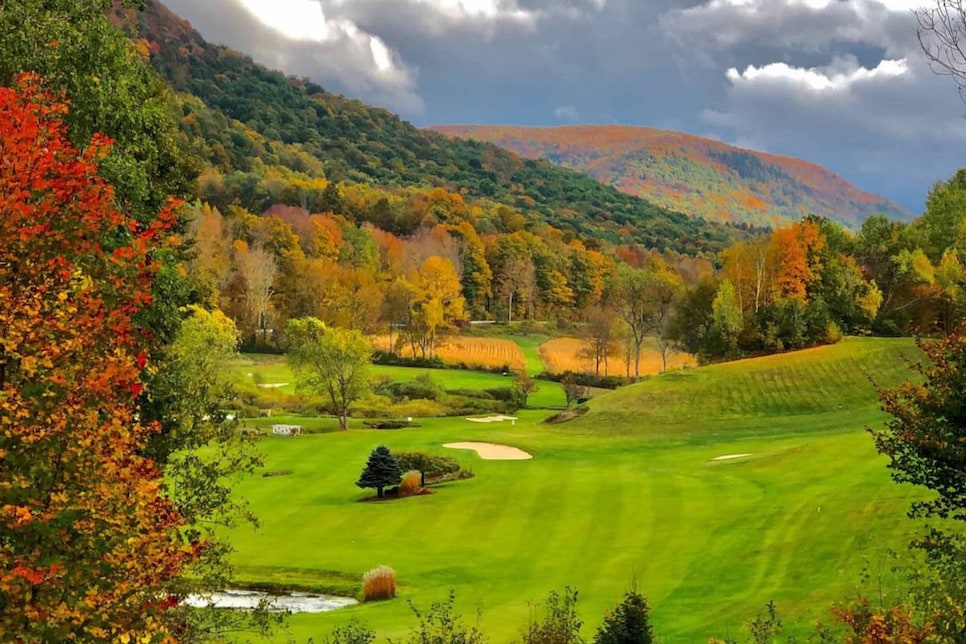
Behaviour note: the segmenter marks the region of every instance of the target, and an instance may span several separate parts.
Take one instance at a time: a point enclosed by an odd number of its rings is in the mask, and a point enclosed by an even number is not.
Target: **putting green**
[[[399,599],[317,615],[295,615],[280,638],[319,639],[354,616],[397,640],[415,623],[405,599],[424,607],[455,589],[458,610],[472,618],[480,608],[483,628],[497,644],[517,637],[533,602],[568,584],[578,588],[585,635],[591,636],[606,610],[632,581],[649,598],[656,632],[663,643],[703,641],[710,635],[734,635],[769,599],[776,602],[788,633],[807,634],[817,620],[829,621],[828,606],[854,589],[866,560],[874,567],[887,567],[886,549],[903,549],[914,526],[904,515],[913,491],[894,485],[863,426],[882,422],[873,387],[863,373],[890,385],[908,374],[900,353],[916,351],[910,341],[850,340],[833,347],[670,374],[597,398],[586,416],[561,426],[541,423],[547,412],[524,411],[516,423],[479,424],[460,419],[425,419],[418,430],[341,432],[295,438],[270,437],[262,444],[267,470],[291,470],[291,475],[249,479],[237,487],[264,523],[260,530],[240,529],[231,534],[238,571],[244,581],[357,591],[363,571],[383,563],[394,568],[401,586]],[[473,479],[439,485],[435,494],[379,503],[359,503],[368,493],[353,486],[371,449],[382,443],[393,449],[423,449],[455,457],[476,474]],[[491,461],[441,445],[464,440],[512,445],[533,455],[533,460]]]

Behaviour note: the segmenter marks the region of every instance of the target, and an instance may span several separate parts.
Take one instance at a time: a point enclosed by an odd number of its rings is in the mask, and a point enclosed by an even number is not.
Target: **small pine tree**
[[[615,607],[609,614],[605,616],[604,622],[597,631],[593,640],[594,644],[651,644],[653,640],[653,634],[649,621],[649,608],[646,598],[639,593],[635,588],[627,592],[622,602]]]
[[[384,496],[383,491],[385,487],[399,484],[403,475],[399,464],[386,446],[380,446],[372,451],[356,485],[362,488],[376,488],[379,499]]]

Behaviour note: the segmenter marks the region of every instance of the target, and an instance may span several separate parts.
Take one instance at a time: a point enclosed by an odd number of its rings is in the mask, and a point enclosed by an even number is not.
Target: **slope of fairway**
[[[823,427],[834,429],[838,418],[845,425],[854,427],[877,417],[879,406],[874,386],[892,386],[910,376],[908,360],[920,355],[911,340],[888,338],[850,338],[834,345],[693,369],[678,370],[596,399],[591,403],[591,412],[568,426],[569,430],[577,432],[636,434],[666,438],[687,437],[693,440],[720,432],[748,430],[772,436],[786,432],[811,432]]]
[[[606,610],[633,580],[650,599],[657,636],[665,643],[704,641],[711,635],[734,635],[770,599],[778,605],[788,632],[804,637],[818,619],[827,621],[829,604],[848,595],[865,564],[886,568],[886,549],[902,549],[913,526],[904,514],[912,493],[893,484],[862,426],[882,420],[866,372],[887,385],[906,375],[900,352],[915,350],[908,340],[850,340],[837,346],[667,375],[598,398],[584,419],[561,425],[542,424],[546,412],[522,412],[517,423],[478,424],[461,419],[425,419],[419,429],[383,432],[353,431],[291,438],[271,437],[263,443],[267,469],[291,474],[247,480],[238,487],[264,523],[258,532],[240,528],[232,534],[238,569],[245,581],[351,590],[364,571],[383,563],[395,568],[402,588],[400,599],[318,615],[293,615],[287,637],[318,640],[354,616],[397,641],[415,624],[405,599],[423,607],[455,590],[458,611],[471,616],[482,610],[482,626],[494,644],[514,641],[529,613],[529,603],[569,584],[580,589],[580,610],[589,638]],[[378,445],[452,455],[476,473],[473,479],[441,485],[432,495],[380,503],[359,503],[367,494],[353,485],[371,449]],[[492,442],[518,447],[533,455],[533,460],[492,461],[442,445],[462,441]]]

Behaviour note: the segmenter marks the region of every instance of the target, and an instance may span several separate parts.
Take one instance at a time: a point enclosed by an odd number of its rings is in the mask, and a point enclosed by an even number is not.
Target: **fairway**
[[[397,431],[357,430],[292,438],[270,437],[262,443],[268,470],[290,470],[287,476],[251,478],[237,487],[263,522],[261,530],[239,529],[232,533],[237,569],[242,580],[355,592],[364,571],[384,563],[394,568],[401,586],[399,599],[317,615],[295,615],[280,638],[319,639],[354,616],[397,640],[414,622],[405,599],[424,607],[455,589],[458,610],[469,617],[482,610],[482,626],[495,644],[517,637],[533,602],[568,584],[579,589],[585,636],[590,637],[604,614],[633,580],[650,600],[656,634],[662,643],[705,641],[709,635],[734,635],[768,600],[775,600],[788,632],[805,636],[817,620],[829,621],[828,607],[857,585],[865,557],[873,567],[887,568],[886,549],[902,549],[915,525],[904,517],[912,491],[894,485],[862,426],[882,422],[870,376],[891,385],[908,374],[901,352],[916,353],[911,340],[860,340],[807,351],[669,374],[593,399],[590,413],[565,425],[542,424],[548,412],[522,411],[516,423],[475,424],[460,418],[422,419],[420,428]],[[454,457],[475,473],[475,478],[437,486],[435,494],[379,503],[358,503],[368,494],[353,485],[371,449],[382,443],[394,449],[422,449]],[[482,460],[473,451],[444,449],[446,443],[465,441],[507,444],[533,454],[533,460]]]

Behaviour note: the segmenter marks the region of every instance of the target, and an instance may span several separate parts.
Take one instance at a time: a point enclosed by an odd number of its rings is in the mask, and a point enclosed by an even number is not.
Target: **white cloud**
[[[572,105],[564,105],[556,108],[553,113],[556,120],[574,123],[580,121],[580,114],[576,107]]]
[[[873,70],[859,66],[855,58],[850,56],[834,59],[831,65],[824,67],[801,68],[791,66],[783,62],[769,64],[758,67],[749,64],[743,72],[731,67],[726,73],[726,77],[733,86],[740,87],[764,82],[782,84],[818,93],[839,92],[846,92],[855,84],[892,79],[907,75],[909,71],[906,60],[883,60]]]

